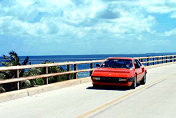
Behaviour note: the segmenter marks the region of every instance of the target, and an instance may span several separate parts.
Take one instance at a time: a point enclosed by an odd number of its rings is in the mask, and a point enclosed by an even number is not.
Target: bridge
[[[144,57],[138,58],[144,63],[146,63],[148,71],[147,76],[147,84],[139,86],[133,90],[121,87],[105,87],[98,89],[93,88],[90,81],[90,77],[79,79],[70,80],[63,82],[46,85],[39,87],[37,87],[9,92],[0,94],[0,101],[3,103],[0,103],[0,116],[9,118],[13,117],[14,118],[29,118],[33,117],[46,118],[87,118],[85,117],[94,118],[119,118],[133,117],[142,118],[157,118],[176,117],[175,106],[176,89],[175,82],[176,71],[175,56],[161,56],[159,57]],[[28,77],[20,77],[12,79],[2,80],[0,82],[1,84],[11,82],[13,81],[17,83],[24,79],[34,79],[40,76],[47,78],[54,75],[47,74]],[[21,66],[23,67],[2,67],[0,71],[9,70],[17,70],[22,69],[28,67]],[[73,73],[77,76],[76,74],[86,70],[76,70],[76,65],[73,72],[72,70],[63,73],[68,74]],[[29,65],[34,67],[39,66],[46,67],[59,65],[57,63],[52,65]],[[69,62],[69,66],[71,64],[77,65],[75,64],[86,63],[84,62],[76,62],[78,63]],[[102,62],[102,59],[97,61],[91,61],[91,66],[93,70],[92,62]],[[55,73],[54,77],[55,76],[60,73]],[[85,71],[91,71],[91,69],[87,70]],[[20,90],[20,87],[16,88]]]

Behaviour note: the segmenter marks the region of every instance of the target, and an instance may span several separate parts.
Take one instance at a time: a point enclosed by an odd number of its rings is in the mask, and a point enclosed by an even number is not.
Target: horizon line
[[[163,54],[176,53],[176,52],[157,52],[155,53],[132,53],[128,54],[130,53],[126,53],[112,54],[70,54],[56,55],[27,55],[30,56],[77,56],[80,55],[78,56],[85,55],[132,55],[145,54],[143,55],[148,54]],[[17,55],[22,57],[23,56],[28,56],[26,55]],[[4,57],[2,56],[4,55],[0,56],[0,57]]]

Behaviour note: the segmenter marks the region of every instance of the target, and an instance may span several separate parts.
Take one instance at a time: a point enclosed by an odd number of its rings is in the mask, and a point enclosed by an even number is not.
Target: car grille
[[[120,82],[118,77],[100,77],[100,80],[93,80],[96,82],[111,83],[125,83],[127,82],[121,81]]]

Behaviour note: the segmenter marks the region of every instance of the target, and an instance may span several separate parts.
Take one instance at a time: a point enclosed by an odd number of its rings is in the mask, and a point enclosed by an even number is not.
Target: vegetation
[[[29,58],[28,56],[24,59],[22,63],[20,63],[20,59],[16,52],[12,51],[8,53],[10,56],[3,55],[3,57],[5,60],[5,62],[1,62],[2,65],[5,66],[12,66],[23,65],[27,65],[29,62]],[[46,73],[45,68],[32,68],[30,69],[24,69],[20,70],[19,74],[21,78],[22,77],[33,76],[37,75],[44,74]],[[45,79],[41,78],[37,78],[39,79],[29,80],[28,80],[20,82],[20,88],[25,88],[37,86],[46,84],[45,83]],[[0,79],[12,79],[17,77],[17,72],[15,71],[3,71],[1,72],[0,73]],[[17,88],[17,83],[10,83],[6,84],[0,85],[0,93],[8,91],[16,90]],[[59,76],[51,77],[48,79],[49,83],[57,82],[67,80],[67,75],[63,75]],[[51,73],[56,73],[65,71],[62,67],[56,66],[52,67],[48,67],[48,72]],[[42,64],[51,63],[53,63],[47,60]],[[72,76],[73,78],[73,75]]]
[[[20,62],[19,56],[18,56],[16,52],[13,51],[9,52],[10,57],[9,55],[9,57],[5,55],[3,55],[3,57],[6,61],[5,62],[1,62],[2,65],[5,66],[13,66],[22,65],[26,65],[28,63],[29,57],[26,57],[24,61],[21,63]],[[16,78],[17,76],[17,72],[15,71],[2,71],[1,73],[0,71],[0,75],[1,79],[9,79]],[[1,86],[2,90],[8,91],[13,90],[15,90],[17,88],[17,84],[15,83],[6,83],[8,84],[4,84]],[[19,73],[20,77],[23,77],[24,75],[25,70],[23,68]],[[20,82],[22,83],[26,83],[28,81],[22,81],[24,82]]]
[[[26,72],[25,71],[25,76],[32,76],[37,75],[44,74],[46,73],[45,68],[33,68],[31,69]],[[66,75],[62,75],[62,76],[49,77],[48,80],[49,83],[52,83],[62,81],[67,80],[67,76]],[[39,78],[40,79],[30,80],[30,86],[36,86],[45,84],[45,79]],[[48,73],[55,73],[62,72],[66,71],[61,67],[55,66],[51,67],[48,68]],[[46,61],[43,63],[41,64],[54,63],[52,62],[51,62],[47,60],[48,61]]]

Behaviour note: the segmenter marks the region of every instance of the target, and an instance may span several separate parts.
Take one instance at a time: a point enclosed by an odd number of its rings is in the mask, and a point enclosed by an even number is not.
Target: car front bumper
[[[131,78],[126,78],[112,77],[92,77],[92,83],[95,85],[105,85],[120,86],[131,86],[133,84],[134,78],[135,77]],[[97,79],[98,78],[100,79]]]
[[[96,82],[92,81],[92,84],[95,85],[104,85],[117,86],[130,86],[134,83],[133,82],[119,83],[110,83]]]

